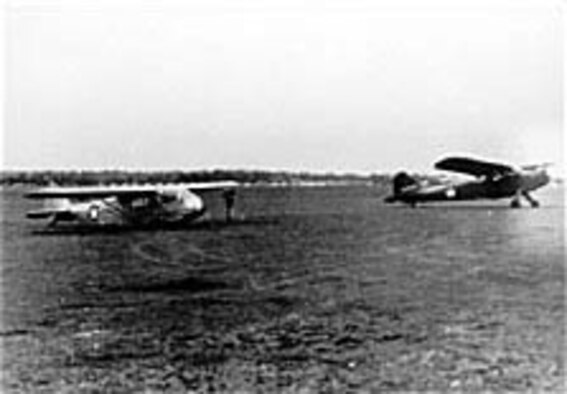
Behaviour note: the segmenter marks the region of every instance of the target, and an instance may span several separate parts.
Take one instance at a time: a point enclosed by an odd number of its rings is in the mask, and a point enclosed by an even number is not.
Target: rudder
[[[394,176],[393,181],[393,191],[396,196],[400,194],[403,190],[409,186],[416,185],[418,182],[412,177],[405,172],[399,172]]]
[[[390,203],[397,201],[399,197],[407,187],[416,185],[418,184],[417,180],[412,177],[405,172],[399,172],[394,176],[392,180],[393,190],[393,194],[385,199],[385,202]]]

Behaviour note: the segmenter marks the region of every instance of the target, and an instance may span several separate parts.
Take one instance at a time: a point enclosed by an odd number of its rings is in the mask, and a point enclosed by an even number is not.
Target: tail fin
[[[398,198],[403,191],[405,189],[409,186],[413,186],[418,184],[417,180],[413,178],[405,172],[399,172],[394,176],[392,181],[393,185],[393,194],[385,199],[386,202],[394,202],[398,200]]]
[[[405,172],[399,172],[394,176],[393,181],[393,189],[394,195],[399,195],[403,189],[409,186],[415,185],[418,183],[415,179],[410,176]]]

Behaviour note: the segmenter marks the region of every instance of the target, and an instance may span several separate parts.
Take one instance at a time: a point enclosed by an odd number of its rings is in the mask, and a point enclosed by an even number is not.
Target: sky
[[[280,1],[74,0],[10,0],[5,10],[5,94],[2,160],[5,169],[184,169],[235,168],[349,172],[391,172],[402,168],[426,172],[442,157],[458,154],[516,164],[554,162],[560,173],[564,173],[563,96],[564,8],[559,0],[363,1]]]

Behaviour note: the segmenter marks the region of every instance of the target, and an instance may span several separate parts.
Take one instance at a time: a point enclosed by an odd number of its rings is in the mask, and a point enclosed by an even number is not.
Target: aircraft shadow
[[[218,219],[214,219],[186,224],[172,224],[150,225],[139,226],[119,225],[95,225],[85,226],[68,224],[55,227],[32,230],[32,235],[41,236],[89,235],[110,234],[118,234],[140,232],[171,231],[171,232],[186,231],[218,231],[228,228],[252,226],[273,224],[277,222],[277,219],[273,217],[256,217],[252,219],[241,219],[229,221]]]

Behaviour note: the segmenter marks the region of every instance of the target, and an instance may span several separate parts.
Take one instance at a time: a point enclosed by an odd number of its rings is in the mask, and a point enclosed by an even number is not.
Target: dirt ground
[[[165,231],[83,231],[41,232],[36,224],[26,222],[23,214],[30,206],[19,189],[3,190],[2,313],[3,392],[56,393],[205,392],[263,392],[270,393],[462,391],[564,392],[565,263],[563,189],[550,188],[541,193],[542,208],[511,210],[505,202],[429,206],[416,209],[383,205],[380,198],[386,191],[364,188],[245,189],[237,200],[237,221],[229,225],[221,222],[222,208],[216,200],[209,201],[211,216],[191,229]]]

